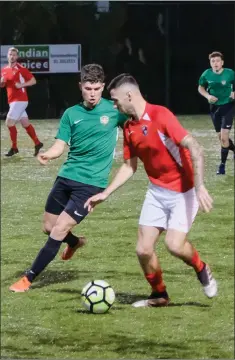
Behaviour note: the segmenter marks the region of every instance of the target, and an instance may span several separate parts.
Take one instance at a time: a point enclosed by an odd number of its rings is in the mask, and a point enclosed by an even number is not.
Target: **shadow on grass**
[[[146,294],[144,295],[140,295],[125,293],[116,293],[116,298],[119,303],[124,304],[131,304],[134,302],[141,300],[146,299]],[[171,302],[168,306],[170,307],[191,306],[202,307],[206,308],[210,307],[210,305],[197,302],[178,302],[180,303],[175,302]]]
[[[135,302],[141,300],[146,299],[146,294],[136,294],[124,293],[116,292],[116,303],[127,305],[130,305]],[[204,308],[208,308],[211,307],[210,305],[197,302],[191,302],[180,302],[179,303],[175,302],[171,302],[168,306],[171,307],[192,306]],[[63,289],[51,290],[54,292],[71,295],[72,294],[79,295],[79,297],[81,293],[81,289],[70,289],[65,288]],[[117,306],[114,308],[118,310]]]
[[[133,358],[140,357],[143,359],[151,358],[166,359],[192,358],[192,346],[190,343],[173,341],[169,339],[163,341],[157,336],[153,339],[149,339],[140,332],[140,336],[134,336],[129,334],[113,333],[111,331],[103,333],[98,331],[89,336],[81,331],[78,342],[77,332],[73,332],[67,335],[48,333],[47,335],[39,334],[35,337],[30,338],[30,350],[25,346],[20,348],[13,344],[1,347],[5,353],[16,358],[27,358],[33,355],[35,359],[39,354],[47,358],[63,359],[65,354],[67,359],[71,353],[71,358],[82,359],[85,352],[91,359],[94,355],[94,349],[98,348],[103,349],[104,357],[107,351],[112,353],[117,358]],[[203,349],[201,353],[200,346],[193,350],[193,354],[194,358],[200,358],[200,355],[203,355]],[[6,331],[7,335],[14,339],[18,336],[18,332]],[[211,354],[217,352],[217,359],[221,353],[220,348],[215,346]],[[208,346],[212,346],[212,342],[208,341]],[[87,313],[81,309],[79,313]]]

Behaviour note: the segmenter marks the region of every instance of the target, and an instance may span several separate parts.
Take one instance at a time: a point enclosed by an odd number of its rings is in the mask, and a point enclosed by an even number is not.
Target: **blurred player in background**
[[[82,68],[80,87],[82,92],[83,102],[67,109],[62,116],[54,145],[47,151],[38,155],[39,162],[44,165],[49,161],[60,157],[64,153],[67,143],[69,147],[68,158],[62,166],[52,189],[48,197],[45,209],[43,229],[49,236],[45,245],[40,251],[31,267],[22,278],[9,288],[14,292],[23,292],[29,289],[32,282],[55,257],[59,250],[62,242],[68,243],[62,254],[62,260],[67,260],[71,258],[77,249],[85,244],[86,238],[72,235],[71,230],[87,216],[88,210],[83,207],[89,197],[100,192],[107,186],[117,140],[118,126],[123,127],[127,117],[114,109],[112,101],[101,98],[104,87],[104,75],[103,68],[97,64],[88,64]]]
[[[229,137],[232,126],[235,113],[235,75],[234,70],[223,67],[224,63],[223,54],[216,51],[209,55],[210,64],[211,68],[204,71],[199,80],[199,84],[198,89],[199,93],[207,99],[210,105],[210,113],[215,130],[218,134],[221,145],[221,162],[217,171],[217,175],[221,175],[225,174],[225,166],[229,151],[235,152],[235,147],[233,142]]]
[[[35,145],[34,157],[38,154],[40,149],[43,147],[43,143],[40,142],[37,136],[34,128],[32,124],[30,124],[26,110],[28,103],[28,99],[26,87],[32,86],[36,84],[36,80],[29,70],[24,67],[17,62],[18,58],[18,49],[13,47],[8,49],[8,65],[4,67],[1,71],[0,87],[6,87],[9,107],[9,111],[7,115],[6,122],[10,135],[11,143],[11,148],[6,155],[7,157],[11,157],[19,152],[17,144],[17,132],[16,123],[20,122],[22,126],[26,131],[33,141]]]
[[[211,273],[209,266],[202,261],[197,251],[187,239],[187,235],[197,214],[199,204],[203,211],[208,212],[212,209],[212,200],[204,185],[203,174],[203,151],[197,142],[181,125],[176,118],[167,108],[147,103],[140,92],[139,87],[135,79],[130,74],[121,74],[112,80],[108,88],[117,109],[132,118],[124,124],[124,163],[114,179],[105,191],[92,197],[86,203],[84,207],[88,207],[88,211],[92,211],[95,205],[105,200],[112,193],[126,182],[137,171],[137,159],[139,158],[143,163],[150,182],[140,216],[137,249],[137,255],[146,279],[153,290],[148,299],[139,301],[133,304],[134,307],[157,306],[166,306],[170,302],[163,279],[160,264],[155,252],[155,246],[162,232],[166,230],[165,243],[170,253],[184,261],[188,265],[193,267],[206,295],[210,298],[217,294],[217,284]]]

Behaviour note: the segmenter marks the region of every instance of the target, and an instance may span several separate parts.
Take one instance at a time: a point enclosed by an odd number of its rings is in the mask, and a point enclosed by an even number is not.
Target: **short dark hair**
[[[83,66],[81,70],[81,82],[87,82],[96,83],[100,82],[103,83],[105,78],[104,71],[101,65],[97,64],[93,63],[95,64],[88,64]]]
[[[117,88],[124,84],[131,84],[137,86],[139,89],[139,86],[137,82],[133,76],[127,73],[124,73],[117,76],[113,79],[112,79],[107,88],[109,92],[113,89]]]
[[[222,53],[218,51],[215,51],[210,54],[209,55],[209,60],[210,60],[215,57],[220,57],[222,61],[223,59],[224,61],[224,57]]]

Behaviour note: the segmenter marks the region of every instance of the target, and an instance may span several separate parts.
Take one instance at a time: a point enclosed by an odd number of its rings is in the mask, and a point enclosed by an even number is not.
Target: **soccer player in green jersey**
[[[200,76],[198,89],[199,93],[207,99],[210,105],[210,113],[214,126],[215,130],[218,134],[221,145],[221,163],[217,171],[217,175],[225,174],[225,165],[228,155],[229,150],[235,153],[235,147],[233,141],[228,137],[231,130],[235,113],[235,101],[234,103],[235,95],[235,72],[231,69],[222,67],[224,66],[223,54],[217,51],[210,54],[209,57],[211,68],[204,71],[202,75]]]
[[[11,286],[10,290],[14,292],[23,292],[29,289],[33,281],[57,255],[62,242],[68,243],[62,255],[62,259],[67,260],[71,258],[75,251],[85,243],[85,238],[73,235],[71,230],[87,216],[88,210],[84,208],[85,202],[92,196],[100,192],[106,188],[113,160],[119,126],[123,127],[127,117],[114,109],[112,101],[101,98],[104,87],[104,73],[102,67],[97,64],[90,64],[82,67],[80,87],[84,101],[80,104],[67,109],[62,116],[54,145],[47,152],[38,154],[38,159],[44,166],[48,161],[61,157],[68,143],[69,151],[67,159],[59,171],[58,176],[48,197],[45,208],[43,230],[49,235],[47,242],[38,254],[31,267],[22,278]]]

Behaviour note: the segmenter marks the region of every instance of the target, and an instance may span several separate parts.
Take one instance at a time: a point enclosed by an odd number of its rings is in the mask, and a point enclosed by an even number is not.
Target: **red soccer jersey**
[[[1,71],[1,76],[5,79],[7,92],[8,102],[9,104],[16,101],[28,101],[28,98],[26,88],[22,88],[18,89],[15,87],[15,83],[23,83],[29,81],[33,76],[30,71],[18,63],[13,67],[5,66]]]
[[[124,159],[126,160],[136,156],[143,162],[145,169],[150,181],[154,184],[164,188],[178,192],[185,192],[194,187],[194,180],[192,163],[189,151],[179,144],[188,133],[181,125],[175,116],[166,107],[146,103],[146,107],[142,117],[139,121],[133,120],[129,120],[125,123],[124,130]]]

